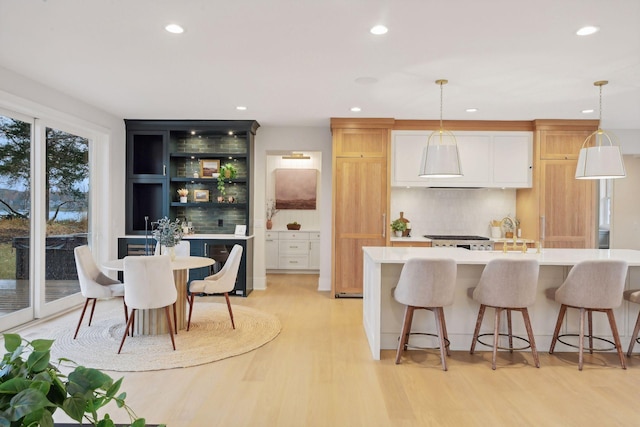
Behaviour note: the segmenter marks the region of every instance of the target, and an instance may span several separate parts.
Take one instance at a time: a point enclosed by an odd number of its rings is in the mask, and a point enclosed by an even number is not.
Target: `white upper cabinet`
[[[463,176],[456,178],[419,178],[418,174],[423,150],[431,131],[394,131],[392,145],[392,186],[451,187],[487,187],[510,188],[526,188],[532,186],[532,146],[532,132],[512,132],[466,131],[454,132],[458,145]]]

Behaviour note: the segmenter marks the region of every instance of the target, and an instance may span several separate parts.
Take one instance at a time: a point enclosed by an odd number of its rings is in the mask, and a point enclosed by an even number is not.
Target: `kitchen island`
[[[631,250],[567,249],[544,249],[539,253],[533,248],[528,253],[493,251],[471,251],[460,248],[380,247],[364,247],[363,315],[364,328],[374,360],[380,360],[380,350],[397,349],[397,341],[402,325],[404,306],[394,301],[392,289],[396,286],[403,265],[409,258],[453,258],[457,264],[457,280],[453,305],[444,308],[448,334],[452,350],[469,350],[479,307],[467,294],[467,289],[476,286],[484,267],[490,260],[498,258],[527,258],[538,259],[540,270],[536,301],[535,305],[529,308],[529,312],[538,350],[547,351],[551,341],[560,305],[545,297],[545,290],[562,284],[572,266],[583,260],[618,259],[628,261],[629,267],[625,289],[640,289],[640,251]],[[638,305],[624,302],[614,312],[623,348],[628,346],[639,309]],[[415,313],[412,332],[435,332],[435,325],[432,313],[420,309]],[[593,317],[594,325],[594,335],[610,338],[610,331],[606,315],[596,312]],[[579,314],[577,310],[569,309],[561,333],[577,333]],[[514,335],[527,336],[520,316],[514,316],[513,327]],[[493,332],[493,315],[485,316],[481,333]],[[555,351],[575,351],[574,348],[558,343]],[[477,350],[484,350],[481,345]]]

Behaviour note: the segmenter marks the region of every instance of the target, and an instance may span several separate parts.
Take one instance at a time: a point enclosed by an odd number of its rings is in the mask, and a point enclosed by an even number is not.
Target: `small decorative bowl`
[[[290,230],[300,230],[301,226],[300,224],[294,224],[290,223],[292,224],[287,224],[287,229]]]

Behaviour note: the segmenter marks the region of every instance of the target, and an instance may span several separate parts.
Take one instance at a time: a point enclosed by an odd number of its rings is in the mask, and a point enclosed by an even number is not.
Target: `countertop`
[[[398,237],[393,236],[389,238],[391,242],[431,242],[434,240],[422,236]],[[502,243],[506,242],[511,243],[513,242],[513,238],[489,238],[489,240],[495,243]],[[515,242],[519,244],[526,243],[535,243],[535,240],[529,239],[517,238]],[[483,241],[477,241],[480,243]]]
[[[537,253],[537,249],[530,249],[525,253],[520,252],[486,251],[472,251],[461,248],[439,247],[363,247],[363,253],[377,263],[390,263],[403,264],[410,258],[454,258],[458,264],[485,264],[495,258],[530,258],[537,259],[541,265],[552,265],[569,266],[585,260],[610,259],[626,260],[630,266],[640,266],[640,251],[624,249],[542,249],[541,253]]]
[[[254,238],[254,235],[245,236],[241,235],[229,234],[188,234],[183,236],[183,239],[189,240],[191,239],[224,240],[249,240]],[[119,238],[140,238],[144,239],[146,235],[142,234],[143,235],[129,235],[119,236]],[[150,232],[147,238],[152,239],[153,238]]]

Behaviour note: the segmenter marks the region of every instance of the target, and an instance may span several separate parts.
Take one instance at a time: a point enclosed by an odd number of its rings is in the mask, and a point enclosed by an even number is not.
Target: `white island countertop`
[[[451,258],[457,262],[457,275],[453,304],[444,308],[451,349],[468,351],[472,340],[479,305],[468,297],[468,289],[477,285],[485,265],[491,260],[500,258],[535,259],[541,264],[535,304],[529,310],[539,352],[548,350],[560,305],[546,297],[546,290],[562,284],[572,266],[579,262],[587,260],[606,260],[611,259],[624,260],[630,265],[625,289],[640,289],[640,251],[620,249],[542,249],[541,253],[537,253],[537,249],[531,249],[527,252],[473,251],[461,248],[441,247],[363,247],[363,323],[373,358],[377,361],[381,356],[381,350],[391,350],[396,348],[403,320],[404,306],[395,301],[393,293],[404,264],[409,258]],[[624,348],[632,337],[632,331],[640,306],[624,302],[614,311]],[[413,332],[424,332],[435,328],[431,313],[415,313]],[[607,337],[610,333],[607,317],[596,313],[593,318],[595,335]],[[579,322],[567,321],[563,326],[562,333],[576,333]],[[520,319],[513,324],[516,335],[522,336],[526,334]],[[482,333],[493,333],[493,323],[491,319],[483,323]],[[557,344],[556,351],[575,351],[570,347]]]
[[[526,254],[519,251],[504,252],[500,250],[492,251],[473,251],[461,248],[439,247],[428,248],[410,247],[363,247],[364,253],[376,263],[392,263],[403,264],[409,259],[414,257],[425,258],[452,258],[459,264],[478,264],[483,265],[492,259],[508,257],[517,258],[530,258],[537,259],[541,265],[553,265],[570,266],[584,260],[605,259],[618,259],[627,261],[630,266],[640,266],[640,251],[623,249],[544,249],[539,253],[534,249],[529,249]]]

